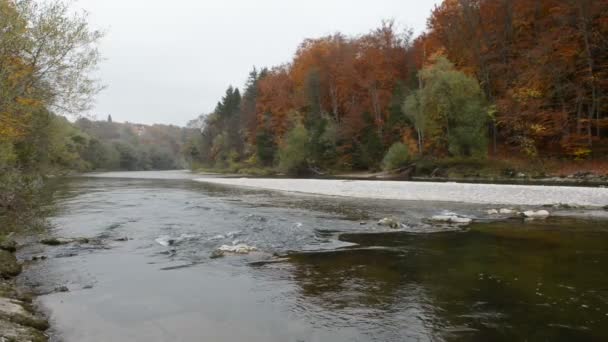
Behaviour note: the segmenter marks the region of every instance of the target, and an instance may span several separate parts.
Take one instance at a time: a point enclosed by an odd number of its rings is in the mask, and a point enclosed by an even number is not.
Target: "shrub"
[[[297,123],[294,127],[287,135],[285,140],[279,151],[279,170],[287,174],[297,175],[305,172],[307,167],[307,160],[310,153],[308,131],[301,123]]]
[[[404,144],[399,142],[392,145],[389,149],[384,158],[382,162],[383,170],[388,171],[394,170],[406,166],[409,161],[409,148]]]

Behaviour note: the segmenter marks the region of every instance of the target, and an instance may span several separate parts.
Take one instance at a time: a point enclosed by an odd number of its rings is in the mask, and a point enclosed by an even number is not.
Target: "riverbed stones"
[[[39,342],[43,342],[48,341],[48,339],[43,332],[31,327],[21,325],[13,322],[0,319],[0,341],[22,341]]]

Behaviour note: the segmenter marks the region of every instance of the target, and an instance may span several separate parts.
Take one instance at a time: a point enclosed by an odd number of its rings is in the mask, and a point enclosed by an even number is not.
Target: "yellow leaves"
[[[43,107],[43,102],[39,100],[31,98],[17,97],[16,102],[19,106],[26,107],[28,107],[32,109],[38,109]]]
[[[572,153],[572,154],[576,161],[577,160],[581,160],[588,159],[592,152],[592,150],[586,147],[578,147],[580,148],[576,148]]]
[[[0,142],[12,141],[22,137],[25,133],[23,122],[3,111],[0,115]]]
[[[530,126],[530,132],[538,136],[543,135],[547,130],[548,129],[544,126],[539,124],[533,124],[531,125]]]
[[[540,90],[534,88],[522,87],[523,88],[515,89],[514,91],[513,98],[518,102],[524,104],[529,101],[531,100],[538,99],[542,98],[542,94]]]

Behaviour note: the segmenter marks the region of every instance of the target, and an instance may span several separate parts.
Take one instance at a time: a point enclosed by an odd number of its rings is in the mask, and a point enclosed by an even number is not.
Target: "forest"
[[[250,173],[259,168],[300,175],[337,170],[359,170],[396,169],[414,161],[445,160],[488,160],[508,167],[510,160],[518,160],[519,164],[538,163],[543,167],[549,163],[591,162],[602,166],[608,151],[608,0],[445,0],[431,12],[426,32],[418,36],[389,20],[366,34],[349,36],[339,33],[302,42],[291,62],[279,66],[252,70],[242,91],[230,85],[212,113],[200,116],[191,124],[201,129],[202,134],[188,146],[187,152],[195,167],[210,168]]]

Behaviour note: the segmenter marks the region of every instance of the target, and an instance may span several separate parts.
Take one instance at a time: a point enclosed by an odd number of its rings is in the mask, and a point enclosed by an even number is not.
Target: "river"
[[[511,341],[518,340],[583,341],[608,340],[608,221],[601,218],[574,218],[562,215],[528,222],[518,219],[496,221],[483,216],[489,205],[425,201],[372,200],[292,194],[191,181],[194,176],[184,172],[142,172],[78,177],[62,180],[54,197],[56,210],[49,220],[53,237],[89,239],[53,247],[32,242],[19,253],[22,259],[47,258],[30,263],[19,281],[39,292],[38,303],[50,315],[53,341],[264,341]],[[431,224],[425,218],[447,211],[479,219],[469,227]],[[255,246],[259,251],[246,255],[211,258],[218,246],[239,243]],[[397,231],[377,226],[378,219],[394,216],[405,225]],[[55,290],[65,286],[69,292]]]

